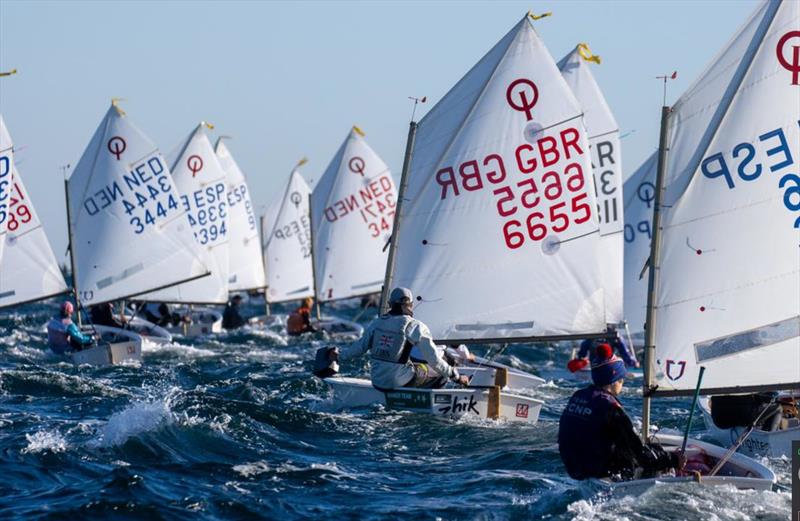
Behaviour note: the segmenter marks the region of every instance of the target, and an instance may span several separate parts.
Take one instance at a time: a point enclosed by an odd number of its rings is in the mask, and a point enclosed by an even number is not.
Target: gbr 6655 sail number
[[[479,159],[472,159],[437,170],[435,178],[441,189],[441,200],[447,199],[451,194],[455,197],[487,188],[492,190],[497,215],[503,220],[501,231],[506,247],[513,250],[521,247],[528,241],[538,243],[550,235],[566,232],[571,226],[586,223],[594,216],[588,190],[592,185],[586,178],[592,173],[586,171],[580,131],[573,127],[568,127],[553,135],[546,135],[531,143],[522,143],[514,149],[513,158],[505,158],[500,153],[490,153]]]

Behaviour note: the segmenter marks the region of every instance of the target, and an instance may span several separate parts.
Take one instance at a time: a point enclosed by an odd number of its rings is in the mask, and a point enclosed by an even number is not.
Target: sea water
[[[46,350],[45,322],[57,309],[57,301],[5,310],[0,317],[0,519],[430,519],[787,520],[791,502],[790,493],[743,491],[729,487],[657,486],[638,497],[597,497],[586,486],[567,478],[557,450],[557,418],[572,392],[581,385],[564,369],[571,349],[563,345],[512,345],[503,350],[496,360],[545,377],[549,382],[535,394],[546,402],[539,425],[525,426],[493,421],[438,419],[429,416],[374,407],[344,412],[332,410],[325,385],[309,373],[316,348],[333,343],[322,335],[288,338],[279,332],[249,329],[176,342],[144,353],[144,364],[104,368],[77,367]],[[659,428],[683,429],[690,405],[690,399],[656,399],[653,414]],[[627,384],[622,400],[635,422],[641,417],[641,394],[636,381]],[[765,458],[784,486],[790,483],[790,461]],[[367,376],[367,361],[342,364],[344,373]],[[344,304],[332,312],[350,319],[359,313],[355,305]],[[249,304],[243,314],[257,315],[262,308]],[[487,353],[488,347],[476,347],[478,354]],[[698,413],[695,430],[703,427]]]

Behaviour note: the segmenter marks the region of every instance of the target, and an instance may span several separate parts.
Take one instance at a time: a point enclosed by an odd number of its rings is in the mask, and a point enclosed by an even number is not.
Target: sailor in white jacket
[[[399,387],[434,388],[443,387],[449,379],[467,386],[468,378],[459,374],[455,367],[448,364],[443,355],[443,349],[434,343],[428,327],[420,321],[412,317],[413,296],[410,290],[405,288],[394,288],[389,297],[390,313],[376,318],[368,327],[361,339],[344,348],[340,352],[337,348],[332,350],[329,355],[332,360],[348,360],[370,351],[372,385],[381,391]],[[411,351],[416,347],[415,356],[421,355],[426,363],[419,363],[411,361]]]

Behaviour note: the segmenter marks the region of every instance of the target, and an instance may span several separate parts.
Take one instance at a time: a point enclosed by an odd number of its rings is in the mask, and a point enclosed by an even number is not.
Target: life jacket
[[[71,322],[71,318],[64,318],[54,317],[47,323],[48,340],[48,344],[52,351],[58,354],[63,354],[71,349],[67,329]]]
[[[573,393],[560,418],[558,439],[560,455],[569,475],[574,479],[600,478],[609,476],[615,441],[610,437],[609,420],[614,411],[621,408],[619,401],[611,394],[593,385]]]
[[[369,349],[372,360],[387,362],[404,365],[408,363],[413,346],[406,337],[406,330],[412,318],[405,315],[383,315],[379,319],[372,332]]]
[[[300,334],[307,331],[310,317],[310,308],[303,306],[301,306],[287,317],[287,332],[290,334]]]

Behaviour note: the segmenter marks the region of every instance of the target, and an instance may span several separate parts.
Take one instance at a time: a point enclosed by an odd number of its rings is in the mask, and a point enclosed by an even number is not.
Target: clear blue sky
[[[304,155],[311,161],[302,169],[307,180],[319,177],[353,123],[364,129],[369,142],[399,177],[411,105],[406,96],[428,96],[430,102],[417,114],[423,114],[530,9],[537,13],[552,11],[554,15],[537,23],[537,28],[554,58],[558,60],[580,42],[587,42],[604,61],[593,70],[624,133],[635,131],[623,140],[623,164],[626,176],[656,148],[661,87],[654,76],[677,69],[680,76],[670,87],[668,100],[674,102],[755,8],[755,0],[676,1],[416,2],[57,2],[0,0],[0,70],[19,68],[18,75],[0,79],[0,109],[17,147],[25,147],[16,154],[20,170],[60,261],[67,245],[61,164],[76,163],[113,97],[127,98],[123,106],[133,120],[166,153],[202,119],[215,123],[217,132],[234,136],[229,146],[247,176],[257,207],[268,203],[282,187],[293,164]]]

